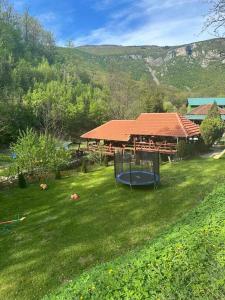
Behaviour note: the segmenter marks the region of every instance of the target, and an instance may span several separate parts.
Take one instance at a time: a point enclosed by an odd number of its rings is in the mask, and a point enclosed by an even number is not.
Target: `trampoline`
[[[148,152],[137,152],[134,154],[127,152],[121,153],[123,152],[115,153],[114,162],[114,166],[115,178],[118,183],[120,183],[132,186],[156,186],[160,183],[159,166],[159,153],[157,152],[152,153]]]

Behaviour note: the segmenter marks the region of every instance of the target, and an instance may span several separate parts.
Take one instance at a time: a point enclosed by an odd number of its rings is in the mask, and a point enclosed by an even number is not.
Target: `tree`
[[[26,180],[23,174],[24,173],[19,173],[18,176],[18,184],[20,188],[26,188],[27,184],[26,185]]]
[[[21,173],[25,173],[33,174],[37,168],[39,161],[38,157],[39,155],[39,145],[38,136],[32,129],[28,129],[24,132],[20,132],[17,142],[12,145],[11,148],[11,152],[15,154],[17,156],[14,160],[14,162],[11,167],[11,173],[17,174],[18,172]]]
[[[208,146],[212,146],[215,142],[221,138],[224,132],[225,126],[224,128],[224,123],[220,115],[217,105],[214,103],[209,111],[207,116],[206,118],[202,123],[200,127],[201,134],[206,145]]]
[[[20,103],[5,103],[4,101],[0,102],[0,144],[2,144],[8,146],[13,142],[17,140],[19,133],[19,131],[25,131],[27,127],[37,128],[38,127],[38,123],[36,117],[33,113],[30,107]]]
[[[22,38],[25,46],[26,56],[30,61],[34,56],[37,60],[37,58],[42,59],[43,55],[45,57],[51,62],[53,61],[55,46],[55,42],[52,33],[45,30],[43,28],[39,21],[31,16],[28,11],[27,9],[19,19],[19,26],[22,34]]]
[[[138,88],[136,82],[131,78],[130,74],[120,72],[116,72],[111,65],[110,67],[110,71],[107,84],[109,88],[108,103],[108,108],[107,106],[108,114],[108,118],[118,119],[131,118],[136,117],[136,111],[135,102],[139,97],[138,92]]]
[[[210,0],[211,7],[210,8],[207,19],[204,26],[203,30],[206,30],[212,28],[213,34],[217,36],[224,36],[225,32],[224,30],[225,26],[225,0]]]
[[[75,48],[75,45],[73,40],[68,40],[66,43],[66,47],[69,48]]]
[[[221,118],[219,110],[219,108],[216,103],[215,101],[208,112],[208,118]]]
[[[17,142],[12,145],[11,150],[16,156],[13,163],[11,167],[11,173],[16,175],[18,171],[24,174],[29,174],[35,176],[46,176],[50,172],[54,172],[56,175],[60,170],[60,168],[68,162],[70,158],[70,153],[66,151],[61,142],[55,138],[49,135],[45,134],[40,135],[35,132],[31,129],[27,129],[25,132],[21,132],[17,141]]]
[[[163,97],[164,96],[163,93],[158,90],[156,90],[151,93],[153,94],[148,94],[145,101],[145,112],[152,113],[157,113],[164,112]]]

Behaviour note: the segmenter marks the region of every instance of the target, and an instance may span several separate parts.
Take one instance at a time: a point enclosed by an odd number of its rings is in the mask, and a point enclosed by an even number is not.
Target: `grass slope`
[[[145,243],[158,235],[199,203],[215,186],[217,182],[224,181],[224,160],[211,160],[197,159],[162,166],[162,186],[157,190],[135,189],[131,190],[127,187],[115,185],[113,177],[113,169],[110,167],[86,174],[77,174],[49,184],[51,188],[45,192],[40,191],[38,185],[32,185],[24,190],[16,188],[0,191],[0,220],[12,219],[18,213],[27,217],[25,221],[15,226],[9,234],[0,234],[0,299],[38,299],[96,264],[109,261],[116,257]],[[70,201],[71,192],[78,192],[82,198],[76,204]]]
[[[50,300],[91,299],[177,299],[225,299],[225,222],[224,218],[225,212],[225,185],[223,185],[207,197],[202,204],[166,233],[139,251],[132,252],[128,255],[113,262],[96,267],[91,272],[87,272],[64,288],[59,293],[45,298]]]

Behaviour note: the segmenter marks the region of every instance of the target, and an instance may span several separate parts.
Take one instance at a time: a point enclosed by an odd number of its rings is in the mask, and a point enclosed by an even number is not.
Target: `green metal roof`
[[[190,120],[199,120],[200,121],[205,119],[206,117],[206,115],[188,115],[188,113],[185,117]],[[225,122],[225,115],[221,115],[222,120],[224,120]]]
[[[214,104],[212,103],[216,102],[218,106],[225,106],[225,98],[188,98],[188,105],[193,106],[198,106],[208,104]]]

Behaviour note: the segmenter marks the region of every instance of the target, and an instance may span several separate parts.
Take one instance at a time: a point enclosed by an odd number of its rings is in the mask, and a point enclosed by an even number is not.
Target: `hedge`
[[[140,250],[134,251],[109,263],[102,264],[97,266],[91,270],[84,273],[67,285],[45,298],[49,300],[90,299],[171,299],[225,299],[225,189],[225,185],[219,187],[204,200],[201,204],[178,223],[173,226],[166,232]]]

